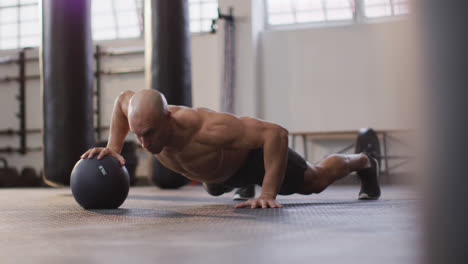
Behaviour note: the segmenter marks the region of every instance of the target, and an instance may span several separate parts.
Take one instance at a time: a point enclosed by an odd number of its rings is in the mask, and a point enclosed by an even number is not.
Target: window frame
[[[23,23],[33,22],[37,22],[36,21],[32,19],[28,19],[22,20],[21,15],[21,9],[25,7],[35,6],[38,8],[40,7],[39,2],[40,1],[25,3],[21,3],[20,0],[16,0],[16,4],[6,5],[4,5],[0,6],[0,10],[2,10],[10,8],[14,8],[17,14],[16,15],[16,20],[6,23],[1,23],[0,26],[12,24],[16,24],[16,29],[17,33],[16,36],[12,37],[2,37],[1,32],[0,35],[0,39],[6,39],[10,40],[12,39],[16,39],[16,45],[13,47],[7,47],[7,48],[0,46],[0,50],[18,49],[21,48],[26,47],[30,47],[21,45],[21,41],[23,37],[25,38],[29,38],[37,35],[33,34],[23,35],[21,33],[21,27]],[[38,37],[40,37],[40,32],[39,30]]]
[[[284,24],[270,24],[269,19],[268,0],[263,0],[264,6],[264,21],[265,29],[270,31],[275,30],[288,30],[295,29],[318,28],[334,27],[343,26],[348,26],[358,24],[386,22],[399,21],[407,19],[409,12],[405,14],[394,14],[394,0],[389,0],[390,5],[391,9],[391,15],[387,16],[371,17],[367,17],[365,14],[365,0],[354,0],[354,12],[352,12],[352,19],[334,20],[329,20],[304,22]],[[408,6],[410,5],[409,0],[406,1]],[[326,1],[328,0],[321,0]]]

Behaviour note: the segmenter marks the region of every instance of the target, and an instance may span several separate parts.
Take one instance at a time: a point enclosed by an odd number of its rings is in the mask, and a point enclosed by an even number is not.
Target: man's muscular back
[[[174,106],[170,105],[168,108],[172,115],[175,124],[181,131],[185,131],[181,144],[175,148],[166,147],[159,153],[154,155],[166,167],[187,177],[188,178],[205,182],[216,182],[225,180],[234,174],[244,161],[247,155],[248,149],[233,149],[224,144],[213,144],[213,142],[207,142],[204,138],[210,135],[206,133],[213,133],[214,121],[222,122],[226,118],[225,114],[221,114],[205,108],[198,108],[194,109],[186,107]]]

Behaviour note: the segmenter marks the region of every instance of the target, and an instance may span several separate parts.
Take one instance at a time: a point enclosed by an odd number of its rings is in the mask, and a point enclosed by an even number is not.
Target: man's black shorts
[[[265,173],[263,148],[249,150],[249,153],[245,163],[236,173],[236,174],[223,183],[224,187],[229,187],[236,188],[243,187],[250,184],[256,184],[261,186],[262,184]],[[307,164],[303,158],[293,150],[289,148],[288,153],[287,167],[285,172],[285,176],[279,192],[282,195],[287,195],[300,192],[302,190],[304,182],[304,173],[307,168]],[[207,184],[208,189],[216,188],[216,185],[221,185],[217,183],[218,184]]]

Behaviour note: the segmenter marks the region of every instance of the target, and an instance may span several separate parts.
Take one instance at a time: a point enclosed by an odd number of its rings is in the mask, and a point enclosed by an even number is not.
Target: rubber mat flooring
[[[211,197],[199,186],[188,186],[178,190],[161,190],[155,187],[138,187],[132,188],[126,201],[118,210],[83,210],[75,201],[69,189],[0,189],[0,263],[224,263],[360,263],[417,263],[420,258],[421,233],[418,214],[422,203],[411,189],[400,187],[384,187],[382,199],[377,201],[357,201],[358,186],[332,186],[320,194],[307,196],[301,195],[279,196],[278,201],[285,207],[281,209],[234,209],[235,202],[231,200],[232,193],[217,197]]]

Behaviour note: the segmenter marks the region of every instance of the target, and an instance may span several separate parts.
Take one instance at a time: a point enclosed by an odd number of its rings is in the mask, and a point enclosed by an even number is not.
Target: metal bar
[[[7,129],[3,129],[5,130],[0,130],[0,136],[15,136],[20,134],[20,132],[19,130]],[[26,132],[26,134],[40,134],[42,133],[42,129],[27,129]],[[108,126],[101,126],[99,129],[102,131],[108,130],[111,128]],[[99,128],[94,128],[97,129]]]
[[[307,162],[308,158],[307,147],[307,136],[305,135],[302,136],[303,142],[303,148],[304,154],[304,158]]]
[[[360,130],[344,130],[340,131],[322,131],[318,132],[308,131],[301,131],[289,132],[290,135],[302,135],[304,134],[308,136],[322,136],[335,135],[339,136],[346,135],[350,135],[354,136],[358,134]],[[400,133],[408,133],[412,131],[410,130],[393,130],[387,129],[389,130],[376,130],[375,129],[376,133],[381,134],[385,132],[389,134]]]
[[[109,75],[120,75],[127,74],[140,73],[144,73],[145,71],[145,69],[143,68],[133,68],[135,69],[130,69],[112,70],[104,70],[100,71],[100,74]]]
[[[385,175],[388,177],[390,174],[388,163],[388,158],[387,141],[387,133],[385,132],[383,132],[383,141],[384,153],[385,171]]]
[[[40,79],[40,75],[32,75],[28,76],[25,76],[25,80],[31,80]]]
[[[397,155],[388,155],[386,156],[388,160],[404,159],[411,159],[415,158],[411,156]],[[385,158],[385,156],[379,156],[381,157],[377,157],[380,158]]]
[[[14,59],[13,59],[10,57],[4,57],[0,58],[0,64],[8,64],[13,63]]]
[[[136,49],[134,50],[113,51],[102,51],[98,54],[100,55],[105,56],[118,56],[131,55],[135,55],[144,54],[144,49]]]
[[[389,135],[387,135],[387,139],[397,142],[400,144],[401,144],[407,147],[412,147],[412,146],[400,139],[396,137]]]
[[[4,58],[0,58],[0,64],[19,64],[20,62],[20,60],[18,59],[14,59],[10,57],[2,57]],[[39,61],[39,58],[35,57],[31,57],[29,58],[25,58],[24,62],[35,62]]]
[[[403,161],[394,165],[395,166],[390,167],[390,169],[393,169],[403,166],[403,165],[408,163],[409,161],[410,160],[407,160]]]
[[[26,152],[26,122],[25,99],[25,85],[26,87],[25,70],[26,66],[25,59],[25,50],[19,51],[19,61],[20,59],[19,68],[19,95],[16,97],[19,101],[19,112],[17,116],[20,122],[19,134],[20,138],[20,153],[24,155]]]
[[[19,79],[18,77],[13,77],[7,76],[5,77],[1,79],[0,78],[0,83],[6,83],[16,81],[20,80]]]
[[[352,144],[348,146],[337,152],[339,154],[341,154],[353,148],[354,147],[354,143],[352,143]]]
[[[20,131],[18,130],[8,129],[4,129],[6,130],[0,130],[0,135],[4,135],[8,136],[19,135],[20,133]],[[38,134],[42,132],[42,130],[40,129],[30,129],[25,131],[27,135],[28,134]]]
[[[17,82],[21,81],[21,77],[17,77],[7,76],[1,79],[0,78],[0,83]],[[27,80],[31,80],[40,79],[40,75],[31,75],[29,76],[24,76],[24,79]]]
[[[21,149],[20,148],[4,147],[5,148],[0,148],[0,153],[21,153]],[[26,153],[29,152],[35,152],[42,151],[42,147],[30,147],[25,149]]]
[[[101,125],[101,106],[100,102],[101,94],[101,72],[100,67],[101,69],[100,57],[101,51],[100,53],[101,47],[98,45],[96,45],[95,62],[96,67],[95,72],[95,82],[96,110],[96,124],[97,128],[96,131],[96,135],[98,140],[101,140],[101,130],[99,129]]]

